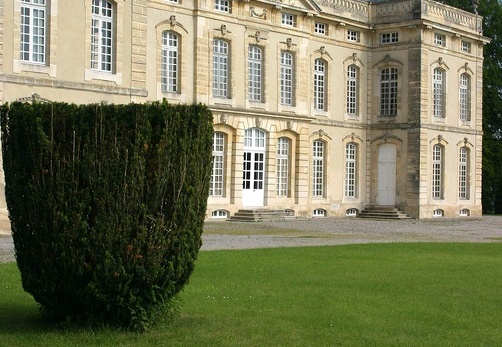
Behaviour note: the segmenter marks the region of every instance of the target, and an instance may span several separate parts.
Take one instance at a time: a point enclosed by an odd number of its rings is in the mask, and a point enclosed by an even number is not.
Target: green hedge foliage
[[[14,103],[2,106],[1,115],[3,160],[5,176],[5,191],[17,259],[24,289],[40,304],[42,312],[57,321],[111,325],[143,330],[187,283],[199,251],[208,195],[212,156],[212,114],[204,105],[170,105],[164,103],[113,105],[95,104],[81,106],[63,103]]]

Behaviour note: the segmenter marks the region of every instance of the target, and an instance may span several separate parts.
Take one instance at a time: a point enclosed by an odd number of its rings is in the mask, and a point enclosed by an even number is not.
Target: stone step
[[[241,209],[228,219],[228,221],[251,222],[277,221],[291,220],[295,218],[293,210],[280,210],[258,209]]]
[[[395,207],[379,206],[371,206],[363,210],[358,216],[359,218],[376,219],[407,219],[412,218]]]

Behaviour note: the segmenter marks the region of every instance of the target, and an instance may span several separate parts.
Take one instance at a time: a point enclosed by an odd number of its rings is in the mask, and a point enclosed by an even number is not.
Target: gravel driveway
[[[331,245],[366,243],[407,242],[502,242],[502,216],[485,216],[481,219],[462,219],[396,220],[389,221],[383,220],[372,220],[349,218],[322,218],[298,221],[248,223],[244,222],[206,222],[205,227],[202,250],[237,249]],[[0,262],[15,261],[12,239],[9,235],[0,235]]]

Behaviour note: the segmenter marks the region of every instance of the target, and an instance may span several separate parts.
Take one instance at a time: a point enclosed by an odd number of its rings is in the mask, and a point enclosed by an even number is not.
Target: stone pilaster
[[[147,69],[146,65],[147,57],[146,59],[147,51],[147,0],[132,0],[132,10],[131,17],[132,15],[131,32],[131,88],[145,90],[146,88],[146,73]],[[141,100],[135,100],[134,97],[130,101],[143,101]]]

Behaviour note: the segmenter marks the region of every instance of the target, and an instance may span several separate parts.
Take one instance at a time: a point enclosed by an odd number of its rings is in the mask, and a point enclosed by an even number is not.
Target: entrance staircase
[[[286,210],[255,209],[254,209],[241,209],[228,219],[228,221],[247,222],[260,222],[279,221],[283,221],[293,219],[298,219],[294,215],[294,211],[286,209]]]
[[[411,217],[404,213],[398,208],[391,206],[369,206],[360,212],[358,216],[359,218],[374,219],[410,219]]]

